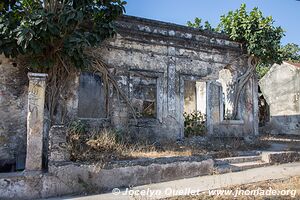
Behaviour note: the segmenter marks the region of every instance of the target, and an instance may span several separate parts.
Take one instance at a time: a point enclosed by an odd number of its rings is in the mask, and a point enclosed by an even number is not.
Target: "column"
[[[218,82],[214,81],[210,81],[208,82],[207,83],[206,89],[207,93],[207,98],[206,102],[207,102],[206,106],[207,116],[207,126],[208,134],[212,135],[214,132],[215,127],[217,127],[222,119],[221,118],[222,114],[221,116],[222,109],[221,108],[222,88],[221,86]]]
[[[45,92],[46,86],[46,82],[47,74],[33,73],[28,73],[29,82],[28,95],[28,103],[27,126],[27,150],[25,170],[28,171],[33,171],[42,170],[42,165],[43,143],[43,136],[44,114]]]

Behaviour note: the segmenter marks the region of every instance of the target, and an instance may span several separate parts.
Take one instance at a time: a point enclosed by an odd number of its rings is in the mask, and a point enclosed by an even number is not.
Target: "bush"
[[[195,112],[189,113],[189,114],[185,112],[183,115],[184,115],[184,133],[186,137],[193,136],[202,136],[206,134],[206,115],[198,111],[193,111]]]

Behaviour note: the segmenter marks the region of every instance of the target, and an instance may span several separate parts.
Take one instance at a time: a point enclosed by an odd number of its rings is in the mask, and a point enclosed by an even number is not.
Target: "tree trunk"
[[[237,78],[235,88],[235,96],[233,104],[233,108],[232,119],[237,119],[238,115],[238,111],[240,96],[246,84],[254,74],[255,72],[256,67],[258,63],[258,58],[254,57],[255,56],[251,56],[249,57],[248,58],[248,63],[247,61],[248,67],[246,71],[246,72],[239,77]]]

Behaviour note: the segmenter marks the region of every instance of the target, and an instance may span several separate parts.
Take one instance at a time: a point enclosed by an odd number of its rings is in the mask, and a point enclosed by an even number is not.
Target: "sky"
[[[282,40],[282,44],[293,43],[300,45],[300,1],[294,0],[127,0],[126,10],[126,14],[134,16],[174,23],[182,25],[186,25],[186,21],[193,21],[195,17],[201,18],[203,22],[208,20],[214,28],[219,22],[220,16],[227,13],[228,11],[238,9],[242,3],[246,3],[248,11],[256,7],[263,11],[264,16],[273,16],[276,26],[281,26],[286,31],[285,36]]]

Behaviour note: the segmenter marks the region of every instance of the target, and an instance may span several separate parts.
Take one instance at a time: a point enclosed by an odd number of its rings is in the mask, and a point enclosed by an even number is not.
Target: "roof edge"
[[[165,28],[170,28],[179,30],[187,32],[187,31],[194,34],[200,34],[208,37],[220,39],[224,39],[229,41],[238,43],[240,43],[233,40],[223,33],[219,33],[207,30],[201,30],[194,28],[186,26],[173,23],[169,22],[166,22],[158,20],[144,18],[135,16],[127,15],[122,15],[116,20],[119,21],[128,21],[126,22],[133,21],[140,22],[140,23],[148,25],[157,26],[157,25],[161,26]]]
[[[283,61],[283,63],[290,65],[297,68],[300,68],[300,62],[294,63],[290,61]]]

